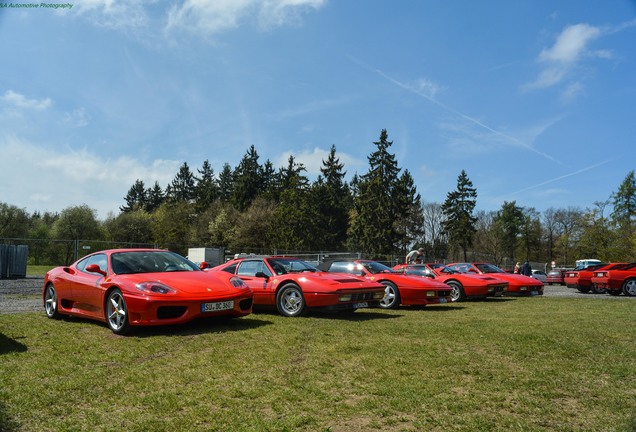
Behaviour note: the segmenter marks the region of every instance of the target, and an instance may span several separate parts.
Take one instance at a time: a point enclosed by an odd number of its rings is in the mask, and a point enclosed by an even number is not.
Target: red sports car
[[[389,309],[396,308],[401,305],[421,305],[447,303],[451,301],[451,287],[443,283],[428,279],[409,276],[405,276],[385,265],[371,260],[334,260],[321,263],[318,268],[325,271],[360,276],[370,281],[378,282],[386,286],[385,295],[380,304],[381,308]]]
[[[330,311],[353,311],[357,309],[378,306],[384,295],[384,286],[378,283],[368,281],[358,277],[344,277],[320,271],[311,265],[299,259],[290,257],[263,257],[249,256],[235,259],[211,269],[209,273],[225,272],[238,275],[254,291],[254,306],[275,306],[281,315],[292,317],[301,315],[309,308]]]
[[[489,275],[469,274],[464,274],[452,269],[445,265],[440,263],[428,263],[426,264],[415,264],[411,265],[401,264],[394,267],[395,270],[407,275],[429,277],[446,284],[452,288],[451,296],[452,302],[461,301],[467,298],[476,298],[495,297],[502,296],[508,288],[508,282]]]
[[[597,288],[595,284],[592,283],[592,278],[596,270],[607,269],[608,267],[612,267],[620,264],[618,263],[612,264],[602,263],[600,264],[590,265],[585,267],[577,268],[567,271],[564,276],[564,281],[567,287],[575,289],[582,293],[586,293],[591,292],[595,294],[600,294],[605,292],[602,288]]]
[[[595,270],[591,281],[598,289],[604,289],[611,295],[620,295],[621,292],[628,296],[636,296],[636,263],[631,263],[627,264],[618,264]]]
[[[183,323],[197,318],[222,316],[237,317],[248,315],[252,312],[253,293],[240,278],[227,275],[212,275],[202,271],[194,264],[174,252],[156,249],[117,249],[96,252],[85,257],[70,266],[58,267],[51,270],[46,274],[43,289],[43,299],[46,315],[50,318],[57,318],[61,315],[73,315],[105,322],[114,333],[125,334],[134,326],[150,326]]]
[[[493,264],[476,262],[474,263],[460,263],[448,264],[449,267],[462,273],[477,274],[488,275],[508,282],[508,288],[504,295],[516,296],[527,295],[535,296],[536,295],[543,295],[544,284],[536,279],[524,275],[518,274],[508,273]]]

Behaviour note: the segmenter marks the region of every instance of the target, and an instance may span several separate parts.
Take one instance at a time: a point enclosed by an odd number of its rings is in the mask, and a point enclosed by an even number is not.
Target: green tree
[[[617,238],[618,244],[615,246],[626,259],[631,260],[636,256],[636,246],[634,243],[636,236],[636,177],[633,170],[628,173],[618,190],[611,195],[613,210],[611,214],[612,221],[618,234]]]
[[[235,170],[233,176],[233,181],[232,202],[239,211],[243,211],[248,208],[252,202],[262,191],[262,184],[261,167],[258,161],[259,157],[253,144],[246,153]]]
[[[373,143],[377,149],[368,157],[369,165],[369,171],[359,178],[355,177],[352,183],[355,192],[350,233],[352,238],[350,243],[377,258],[394,254],[399,250],[397,246],[398,238],[394,223],[397,213],[396,205],[393,198],[400,170],[394,155],[387,150],[393,143],[389,141],[387,132],[384,128],[381,132],[379,141]]]
[[[156,180],[152,188],[148,188],[146,194],[147,197],[146,208],[145,208],[147,212],[152,213],[160,207],[165,200],[165,196],[163,190]]]
[[[542,258],[540,254],[542,230],[539,213],[533,208],[523,208],[522,211],[523,215],[522,220],[520,241],[523,248],[523,256],[527,259],[538,261]]]
[[[186,161],[181,166],[177,174],[169,186],[166,191],[166,198],[174,203],[179,202],[184,202],[189,203],[193,202],[196,197],[195,192],[195,178]]]
[[[171,203],[164,203],[156,210],[153,216],[152,232],[154,241],[162,247],[168,247],[186,255],[186,246],[189,242],[191,232],[191,228],[194,218],[193,204],[185,201],[179,201]]]
[[[409,171],[405,170],[400,177],[396,185],[394,196],[397,213],[394,224],[397,235],[399,248],[402,255],[406,256],[411,247],[419,247],[423,246],[422,239],[424,232],[424,213],[420,195],[416,189],[414,180]]]
[[[120,207],[120,211],[124,212],[128,212],[146,209],[147,205],[147,191],[144,182],[138,178],[128,191],[124,199],[126,204]]]
[[[272,246],[273,226],[275,222],[275,216],[277,204],[271,200],[261,197],[257,197],[252,203],[249,208],[238,216],[234,230],[234,234],[229,241],[229,246],[234,250],[238,252],[246,252],[265,253]],[[249,251],[245,248],[251,248]]]
[[[511,261],[517,261],[517,256],[516,252],[524,221],[523,209],[516,205],[516,201],[509,202],[505,201],[496,215],[495,220],[500,231],[501,239],[501,245],[507,253]]]
[[[153,222],[152,217],[149,213],[143,210],[138,210],[121,213],[115,217],[107,218],[104,224],[107,240],[116,242],[127,243],[146,244],[153,243],[152,226]]]
[[[69,240],[66,242],[64,262],[68,265],[77,257],[75,253],[76,241],[81,240],[101,240],[103,237],[102,227],[96,216],[96,210],[84,205],[66,208],[61,212],[53,227],[54,238],[62,240]]]
[[[15,206],[0,202],[0,238],[24,238],[28,236],[30,225],[30,218],[25,209],[21,209]]]
[[[457,179],[457,189],[448,193],[445,201],[442,205],[442,210],[445,217],[443,224],[444,230],[448,237],[450,246],[459,247],[463,253],[464,261],[468,260],[467,254],[468,248],[472,246],[473,237],[476,230],[475,225],[477,219],[473,214],[476,204],[476,199],[477,195],[476,190],[463,169]]]
[[[194,189],[197,213],[200,213],[207,209],[219,196],[219,190],[217,182],[214,176],[214,171],[207,159],[203,163],[202,168],[197,170],[200,176],[195,178],[196,182]]]
[[[328,159],[322,161],[321,174],[311,187],[309,201],[317,206],[314,211],[316,215],[315,232],[314,236],[316,249],[321,250],[341,250],[345,244],[349,222],[349,214],[352,204],[351,195],[347,184],[344,179],[345,175],[344,166],[336,156],[336,147],[332,145]]]
[[[230,201],[233,193],[234,185],[234,177],[233,172],[231,166],[227,163],[225,163],[219,175],[218,183],[219,189],[219,197],[222,201],[226,202]]]

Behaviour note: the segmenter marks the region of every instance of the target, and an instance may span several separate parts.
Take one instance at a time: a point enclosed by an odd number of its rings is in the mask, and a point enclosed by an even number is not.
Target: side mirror
[[[424,276],[431,279],[435,279],[435,275],[432,273],[425,273]]]
[[[269,276],[264,273],[265,272],[257,272],[255,275],[255,277],[265,278],[263,279],[267,280],[269,279]]]
[[[105,272],[96,264],[90,264],[84,269],[88,272],[102,274],[100,275],[106,276],[106,272]]]
[[[199,265],[199,269],[202,270],[204,270],[210,268],[210,265],[206,262],[201,262]]]

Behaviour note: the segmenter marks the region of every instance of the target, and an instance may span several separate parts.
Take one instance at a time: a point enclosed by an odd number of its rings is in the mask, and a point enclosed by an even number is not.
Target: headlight
[[[168,294],[175,293],[177,291],[164,284],[159,282],[142,282],[135,285],[137,289],[143,292],[155,294]]]
[[[436,296],[436,292],[434,291],[426,291],[426,296],[429,297],[434,297]]]
[[[249,287],[243,280],[236,276],[234,276],[230,278],[230,282],[235,288],[244,289],[249,289]]]
[[[339,297],[339,301],[344,302],[346,302],[351,301],[352,297],[352,295],[350,294],[346,295],[340,295]]]
[[[383,291],[378,292],[374,293],[373,298],[376,299],[383,299],[385,295],[385,292]]]

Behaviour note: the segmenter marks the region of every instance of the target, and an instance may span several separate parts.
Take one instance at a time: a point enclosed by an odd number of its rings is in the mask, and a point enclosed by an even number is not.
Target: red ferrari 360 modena
[[[386,287],[384,298],[380,304],[381,308],[389,309],[396,308],[401,305],[412,305],[443,304],[451,301],[451,287],[443,283],[432,280],[404,275],[380,263],[369,260],[359,260],[334,260],[321,263],[318,268],[325,271],[359,276],[368,280],[381,283]]]
[[[222,316],[239,317],[252,313],[253,293],[240,278],[229,275],[211,275],[201,270],[194,264],[176,253],[167,250],[149,249],[115,249],[95,252],[68,266],[54,268],[47,273],[44,281],[42,297],[47,318],[57,318],[61,315],[72,315],[105,322],[115,334],[124,334],[130,331],[132,326],[150,326],[183,323],[197,318]]]
[[[237,275],[254,291],[254,306],[275,306],[281,315],[292,317],[298,316],[312,308],[329,311],[354,311],[358,309],[378,306],[384,295],[384,286],[378,283],[369,281],[359,277],[334,275],[324,272],[297,258],[272,256],[264,257],[249,256],[237,258],[210,269],[209,273],[228,273]]]
[[[464,274],[452,269],[445,265],[440,263],[429,263],[425,264],[400,264],[394,267],[395,270],[407,275],[429,277],[446,284],[452,288],[451,297],[454,302],[465,300],[467,298],[475,298],[498,297],[503,295],[508,288],[508,282],[504,280],[488,275],[472,274]]]
[[[591,282],[600,289],[605,289],[608,294],[613,295],[620,295],[621,292],[628,296],[636,296],[636,262],[627,264],[618,264],[595,270]]]
[[[508,282],[508,289],[505,294],[513,296],[521,296],[525,295],[530,296],[543,295],[544,284],[536,279],[524,275],[518,274],[508,273],[493,264],[476,262],[474,263],[456,263],[447,265],[451,268],[463,273],[489,275]]]

